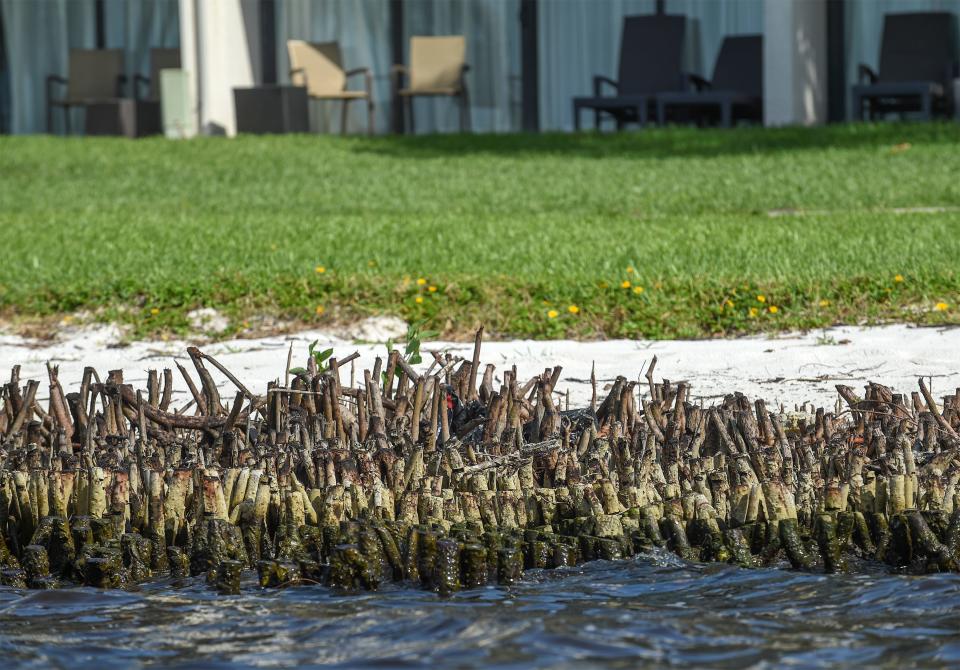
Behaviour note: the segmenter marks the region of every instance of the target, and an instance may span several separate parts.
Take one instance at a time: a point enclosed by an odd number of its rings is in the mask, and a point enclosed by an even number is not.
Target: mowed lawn
[[[188,141],[23,137],[0,137],[0,314],[6,321],[48,323],[74,313],[132,324],[138,336],[184,331],[190,309],[213,306],[231,317],[231,333],[253,332],[269,316],[296,325],[323,325],[381,313],[421,321],[451,337],[465,336],[482,321],[494,335],[546,337],[697,337],[889,320],[956,324],[960,312],[960,125],[843,125],[819,129],[661,130],[614,134],[346,138],[319,136],[212,138]]]

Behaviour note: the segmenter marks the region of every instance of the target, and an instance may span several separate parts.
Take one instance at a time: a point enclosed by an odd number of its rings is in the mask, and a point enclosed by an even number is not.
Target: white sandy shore
[[[482,352],[482,362],[495,364],[499,370],[516,363],[522,378],[557,364],[564,366],[558,391],[569,389],[572,407],[589,401],[591,364],[595,362],[601,389],[620,374],[636,379],[655,354],[658,358],[656,378],[691,381],[693,397],[711,400],[735,390],[790,409],[809,400],[819,406],[832,406],[837,397],[834,386],[840,382],[860,391],[867,380],[880,382],[906,392],[917,390],[917,376],[931,376],[935,395],[944,394],[960,386],[960,328],[919,328],[899,325],[879,327],[844,327],[802,334],[720,340],[678,341],[519,341],[485,342]],[[21,378],[46,379],[45,362],[50,361],[60,365],[60,377],[68,392],[77,388],[84,365],[92,365],[104,376],[109,369],[124,369],[126,382],[144,385],[148,368],[173,367],[174,356],[187,362],[185,341],[146,341],[118,347],[118,332],[112,327],[77,330],[55,342],[41,342],[0,334],[0,375],[15,364],[22,364]],[[201,349],[214,356],[251,388],[262,392],[267,382],[282,377],[289,345],[293,343],[295,365],[304,365],[308,344],[317,338],[323,347],[333,347],[340,358],[358,350],[357,378],[362,380],[362,370],[387,351],[383,344],[357,344],[320,331],[250,340],[233,340],[205,345]],[[469,358],[473,344],[433,342],[424,344],[424,350],[443,350]],[[186,386],[176,374],[177,400],[186,401]],[[212,370],[228,397],[232,397],[228,381]],[[344,384],[349,382],[349,370],[342,373]]]

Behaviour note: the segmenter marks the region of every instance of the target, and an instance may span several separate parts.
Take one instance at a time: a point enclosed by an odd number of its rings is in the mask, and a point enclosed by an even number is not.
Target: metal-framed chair
[[[291,67],[290,75],[293,85],[306,86],[308,97],[319,100],[338,100],[342,102],[341,113],[341,134],[346,134],[349,104],[354,101],[366,101],[368,114],[368,134],[373,134],[374,126],[374,105],[372,93],[373,81],[372,71],[367,67],[361,67],[348,70],[344,69],[340,47],[337,42],[314,43],[298,40],[289,40],[287,46]],[[348,78],[363,73],[365,86],[363,90],[347,89]]]
[[[465,78],[470,66],[466,63],[466,38],[462,36],[413,36],[410,40],[409,66],[395,64],[391,71],[393,83],[394,100],[404,100],[411,135],[415,130],[412,100],[417,97],[443,97],[458,98],[460,103],[460,132],[468,132],[471,126],[469,94]],[[407,81],[403,86],[404,77]]]
[[[53,129],[53,110],[58,107],[64,109],[65,131],[68,136],[71,132],[70,121],[70,110],[75,107],[84,107],[101,103],[113,102],[123,97],[126,78],[124,71],[124,52],[119,49],[70,49],[67,77],[51,74],[46,77],[47,117],[47,128],[50,133]],[[54,94],[54,86],[66,86],[66,96],[57,99]]]

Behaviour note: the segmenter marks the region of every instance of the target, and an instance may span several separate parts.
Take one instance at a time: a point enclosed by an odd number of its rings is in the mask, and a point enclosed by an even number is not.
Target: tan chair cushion
[[[344,90],[335,93],[311,96],[318,99],[360,99],[367,98],[368,96],[366,91],[358,90]]]
[[[461,74],[465,63],[466,41],[464,36],[437,36],[433,37],[413,36],[410,42],[410,60],[408,94],[439,94],[427,92],[453,89],[459,92]]]
[[[287,45],[291,71],[302,70],[291,75],[291,80],[296,85],[305,85],[309,96],[316,97],[342,97],[346,83],[346,78],[342,63],[340,48],[338,42],[312,43],[300,40],[289,40]]]

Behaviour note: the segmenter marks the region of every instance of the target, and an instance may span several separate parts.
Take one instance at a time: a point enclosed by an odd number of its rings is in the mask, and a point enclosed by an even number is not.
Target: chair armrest
[[[307,77],[304,68],[292,68],[289,72],[291,83],[296,86],[307,86]]]
[[[403,77],[408,75],[408,69],[405,65],[399,64],[393,64],[390,69],[390,78],[393,96],[396,96],[402,87]]]
[[[878,82],[878,74],[868,65],[860,63],[858,67],[858,82],[862,84],[866,82],[872,84]]]
[[[606,83],[612,87],[619,93],[619,83],[603,75],[595,75],[593,78],[593,85],[594,97],[602,97],[602,84]]]
[[[141,84],[145,85],[149,87],[151,81],[150,77],[145,76],[138,73],[135,73],[133,79],[133,95],[134,99],[139,100],[140,86]]]
[[[344,73],[347,78],[360,74],[363,74],[365,79],[365,89],[369,98],[372,100],[373,77],[371,68],[366,67],[354,68],[356,69],[349,70]]]
[[[686,77],[688,81],[694,88],[698,92],[711,89],[712,87],[712,83],[702,76],[692,73],[687,73]]]
[[[51,74],[46,77],[45,84],[46,99],[48,108],[54,101],[52,87],[53,84],[68,85],[68,80],[62,76]]]

